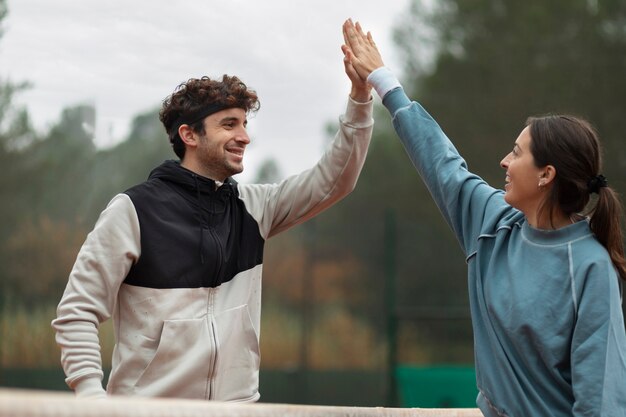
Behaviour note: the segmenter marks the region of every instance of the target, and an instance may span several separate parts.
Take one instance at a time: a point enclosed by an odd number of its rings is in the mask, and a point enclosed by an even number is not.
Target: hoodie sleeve
[[[101,383],[103,376],[98,332],[99,324],[111,318],[116,302],[119,288],[132,265],[140,255],[140,236],[138,219],[133,205],[128,195],[120,194],[114,197],[100,216],[94,228],[89,234],[80,250],[69,277],[68,283],[57,309],[57,318],[51,322],[56,334],[56,340],[61,349],[61,362],[66,375],[66,382],[79,396],[90,397],[102,397],[106,394]]]
[[[373,102],[361,103],[349,99],[345,114],[340,117],[340,127],[333,141],[320,160],[315,166],[299,174],[290,177],[277,184],[265,185],[240,185],[240,194],[250,212],[259,223],[261,235],[265,238],[278,234],[317,215],[349,194],[354,188],[364,163],[372,134],[373,124],[372,112]]]

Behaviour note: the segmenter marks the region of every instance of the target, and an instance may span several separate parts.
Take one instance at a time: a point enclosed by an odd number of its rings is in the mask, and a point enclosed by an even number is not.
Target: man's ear
[[[186,146],[194,147],[197,146],[197,136],[190,126],[186,124],[182,124],[178,129],[178,133],[181,139]]]

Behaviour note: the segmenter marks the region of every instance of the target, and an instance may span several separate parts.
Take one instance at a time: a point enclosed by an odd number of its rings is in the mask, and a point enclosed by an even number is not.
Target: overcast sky
[[[4,35],[0,41],[0,77],[16,82],[29,80],[34,88],[18,96],[18,102],[25,104],[38,130],[43,131],[58,119],[64,107],[85,103],[94,105],[97,113],[96,143],[105,148],[125,138],[133,116],[157,106],[181,82],[191,77],[237,75],[260,95],[261,111],[248,121],[252,140],[244,158],[245,172],[238,177],[240,181],[252,181],[261,161],[275,156],[284,175],[293,174],[315,163],[323,151],[326,122],[335,121],[345,107],[350,84],[343,70],[341,25],[348,16],[359,21],[373,34],[387,65],[400,71],[391,32],[408,8],[410,0],[267,0],[263,1],[243,0],[53,0],[8,0],[9,15],[3,23]]]

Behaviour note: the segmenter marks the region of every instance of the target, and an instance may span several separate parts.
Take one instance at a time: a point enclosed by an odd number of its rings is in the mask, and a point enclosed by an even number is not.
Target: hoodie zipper
[[[217,287],[217,286],[221,284],[221,273],[223,265],[224,253],[223,248],[221,242],[216,235],[214,229],[209,226],[209,231],[215,242],[217,250],[217,260],[216,262],[217,266],[214,279],[213,286]]]
[[[200,219],[201,223],[200,228],[200,244],[199,253],[201,265],[205,263],[204,254],[204,232],[205,226],[215,243],[217,249],[217,257],[216,264],[217,268],[212,283],[213,286],[218,286],[221,282],[220,278],[223,267],[224,249],[222,244],[211,225],[211,221],[215,211],[214,200],[217,196],[218,190],[214,190],[209,194],[210,198],[209,203],[210,205],[208,214],[205,213],[201,198],[200,185],[198,180],[198,176],[194,174],[194,177],[198,204],[200,212]]]
[[[218,344],[215,324],[212,316],[210,319],[210,328],[213,342],[214,346],[213,353],[208,376],[207,393],[207,400],[213,400],[214,394],[215,373],[217,365],[218,351]]]
[[[219,342],[217,336],[217,330],[214,319],[214,307],[215,289],[210,288],[209,290],[207,304],[207,317],[210,334],[213,345],[212,354],[209,360],[209,370],[207,376],[207,386],[205,395],[206,395],[207,400],[213,400],[214,394],[214,387],[218,356],[218,348]]]

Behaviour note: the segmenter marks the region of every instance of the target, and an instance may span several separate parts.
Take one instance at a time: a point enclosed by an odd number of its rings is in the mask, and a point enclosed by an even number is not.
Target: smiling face
[[[515,145],[513,149],[500,163],[501,167],[506,170],[505,187],[505,201],[512,206],[523,212],[528,217],[534,217],[539,207],[545,196],[547,184],[546,179],[546,169],[535,166],[535,161],[530,149],[531,139],[530,132],[530,128],[526,127],[515,141]]]
[[[230,108],[212,114],[204,119],[204,133],[189,132],[190,136],[186,136],[184,140],[187,145],[187,151],[182,165],[199,174],[218,181],[223,181],[227,178],[243,171],[243,158],[246,146],[251,142],[247,133],[247,121],[245,109],[237,108]]]

